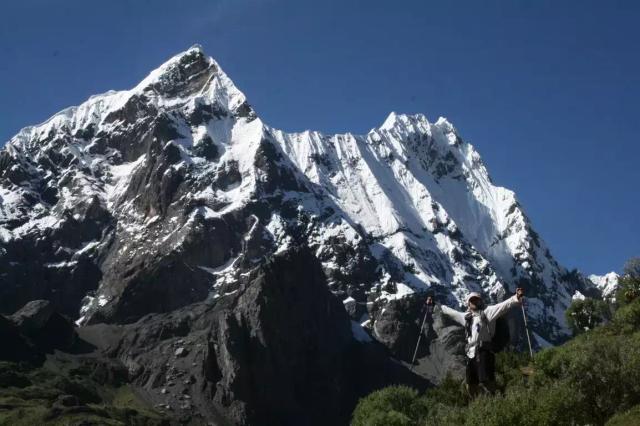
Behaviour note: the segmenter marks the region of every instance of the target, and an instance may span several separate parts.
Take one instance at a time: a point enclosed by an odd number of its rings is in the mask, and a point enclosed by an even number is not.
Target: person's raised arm
[[[492,321],[502,316],[508,312],[512,308],[521,304],[521,301],[524,296],[524,291],[522,288],[518,288],[513,296],[500,303],[493,305],[487,307],[484,311],[488,321]]]
[[[441,305],[441,309],[442,313],[450,318],[460,325],[465,326],[465,314],[449,307],[445,305]]]

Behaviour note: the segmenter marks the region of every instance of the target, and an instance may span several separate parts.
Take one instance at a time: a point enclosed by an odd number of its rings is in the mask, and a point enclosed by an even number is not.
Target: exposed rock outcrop
[[[220,424],[252,425],[257,424],[300,425],[345,424],[358,398],[376,388],[393,383],[405,383],[420,387],[429,384],[392,359],[383,347],[373,341],[366,343],[354,339],[351,321],[337,298],[329,292],[320,263],[307,249],[294,248],[281,254],[250,274],[236,292],[164,314],[151,314],[132,324],[121,326],[96,325],[83,328],[80,334],[104,348],[105,353],[117,358],[128,367],[130,377],[148,401],[171,416],[197,425],[213,418]]]
[[[47,353],[51,353],[55,350],[72,350],[77,347],[77,335],[72,321],[55,311],[53,304],[45,300],[35,300],[28,303],[12,315],[6,317],[0,314],[0,360],[38,364],[43,362]]]

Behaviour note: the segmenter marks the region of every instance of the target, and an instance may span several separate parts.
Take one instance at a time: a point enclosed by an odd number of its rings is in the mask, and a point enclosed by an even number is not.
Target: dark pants
[[[466,380],[468,385],[486,384],[495,382],[495,357],[494,353],[487,349],[478,348],[476,352],[475,358],[471,359],[467,358],[466,373]]]

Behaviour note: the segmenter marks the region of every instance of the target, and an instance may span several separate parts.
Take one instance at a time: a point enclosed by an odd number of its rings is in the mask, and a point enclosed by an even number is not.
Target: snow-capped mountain
[[[596,287],[601,291],[602,297],[606,298],[610,298],[615,297],[615,292],[618,287],[618,283],[620,276],[615,272],[610,272],[606,274],[601,276],[592,274],[588,276],[589,280],[593,282]]]
[[[532,327],[540,341],[561,342],[569,333],[563,314],[577,290],[584,294],[597,291],[591,282],[559,265],[534,229],[512,191],[495,185],[475,148],[461,138],[452,124],[442,117],[432,124],[422,115],[390,114],[382,125],[363,135],[346,134],[326,135],[318,132],[286,133],[264,124],[244,97],[213,59],[206,57],[197,46],[170,59],[131,90],[95,95],[79,106],[63,110],[44,123],[21,130],[0,153],[0,311],[12,311],[30,299],[46,298],[83,323],[102,321],[131,322],[150,312],[167,312],[208,297],[213,298],[236,291],[241,277],[293,243],[308,245],[321,261],[332,292],[343,300],[353,320],[372,325],[387,302],[416,292],[435,291],[448,305],[459,305],[469,291],[481,291],[496,302],[519,286],[527,288]]]

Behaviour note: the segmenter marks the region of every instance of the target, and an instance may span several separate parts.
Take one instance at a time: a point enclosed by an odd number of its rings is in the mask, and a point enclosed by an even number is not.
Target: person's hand
[[[518,300],[518,301],[522,302],[522,300],[524,296],[524,289],[522,288],[517,288],[516,291],[516,296]]]

